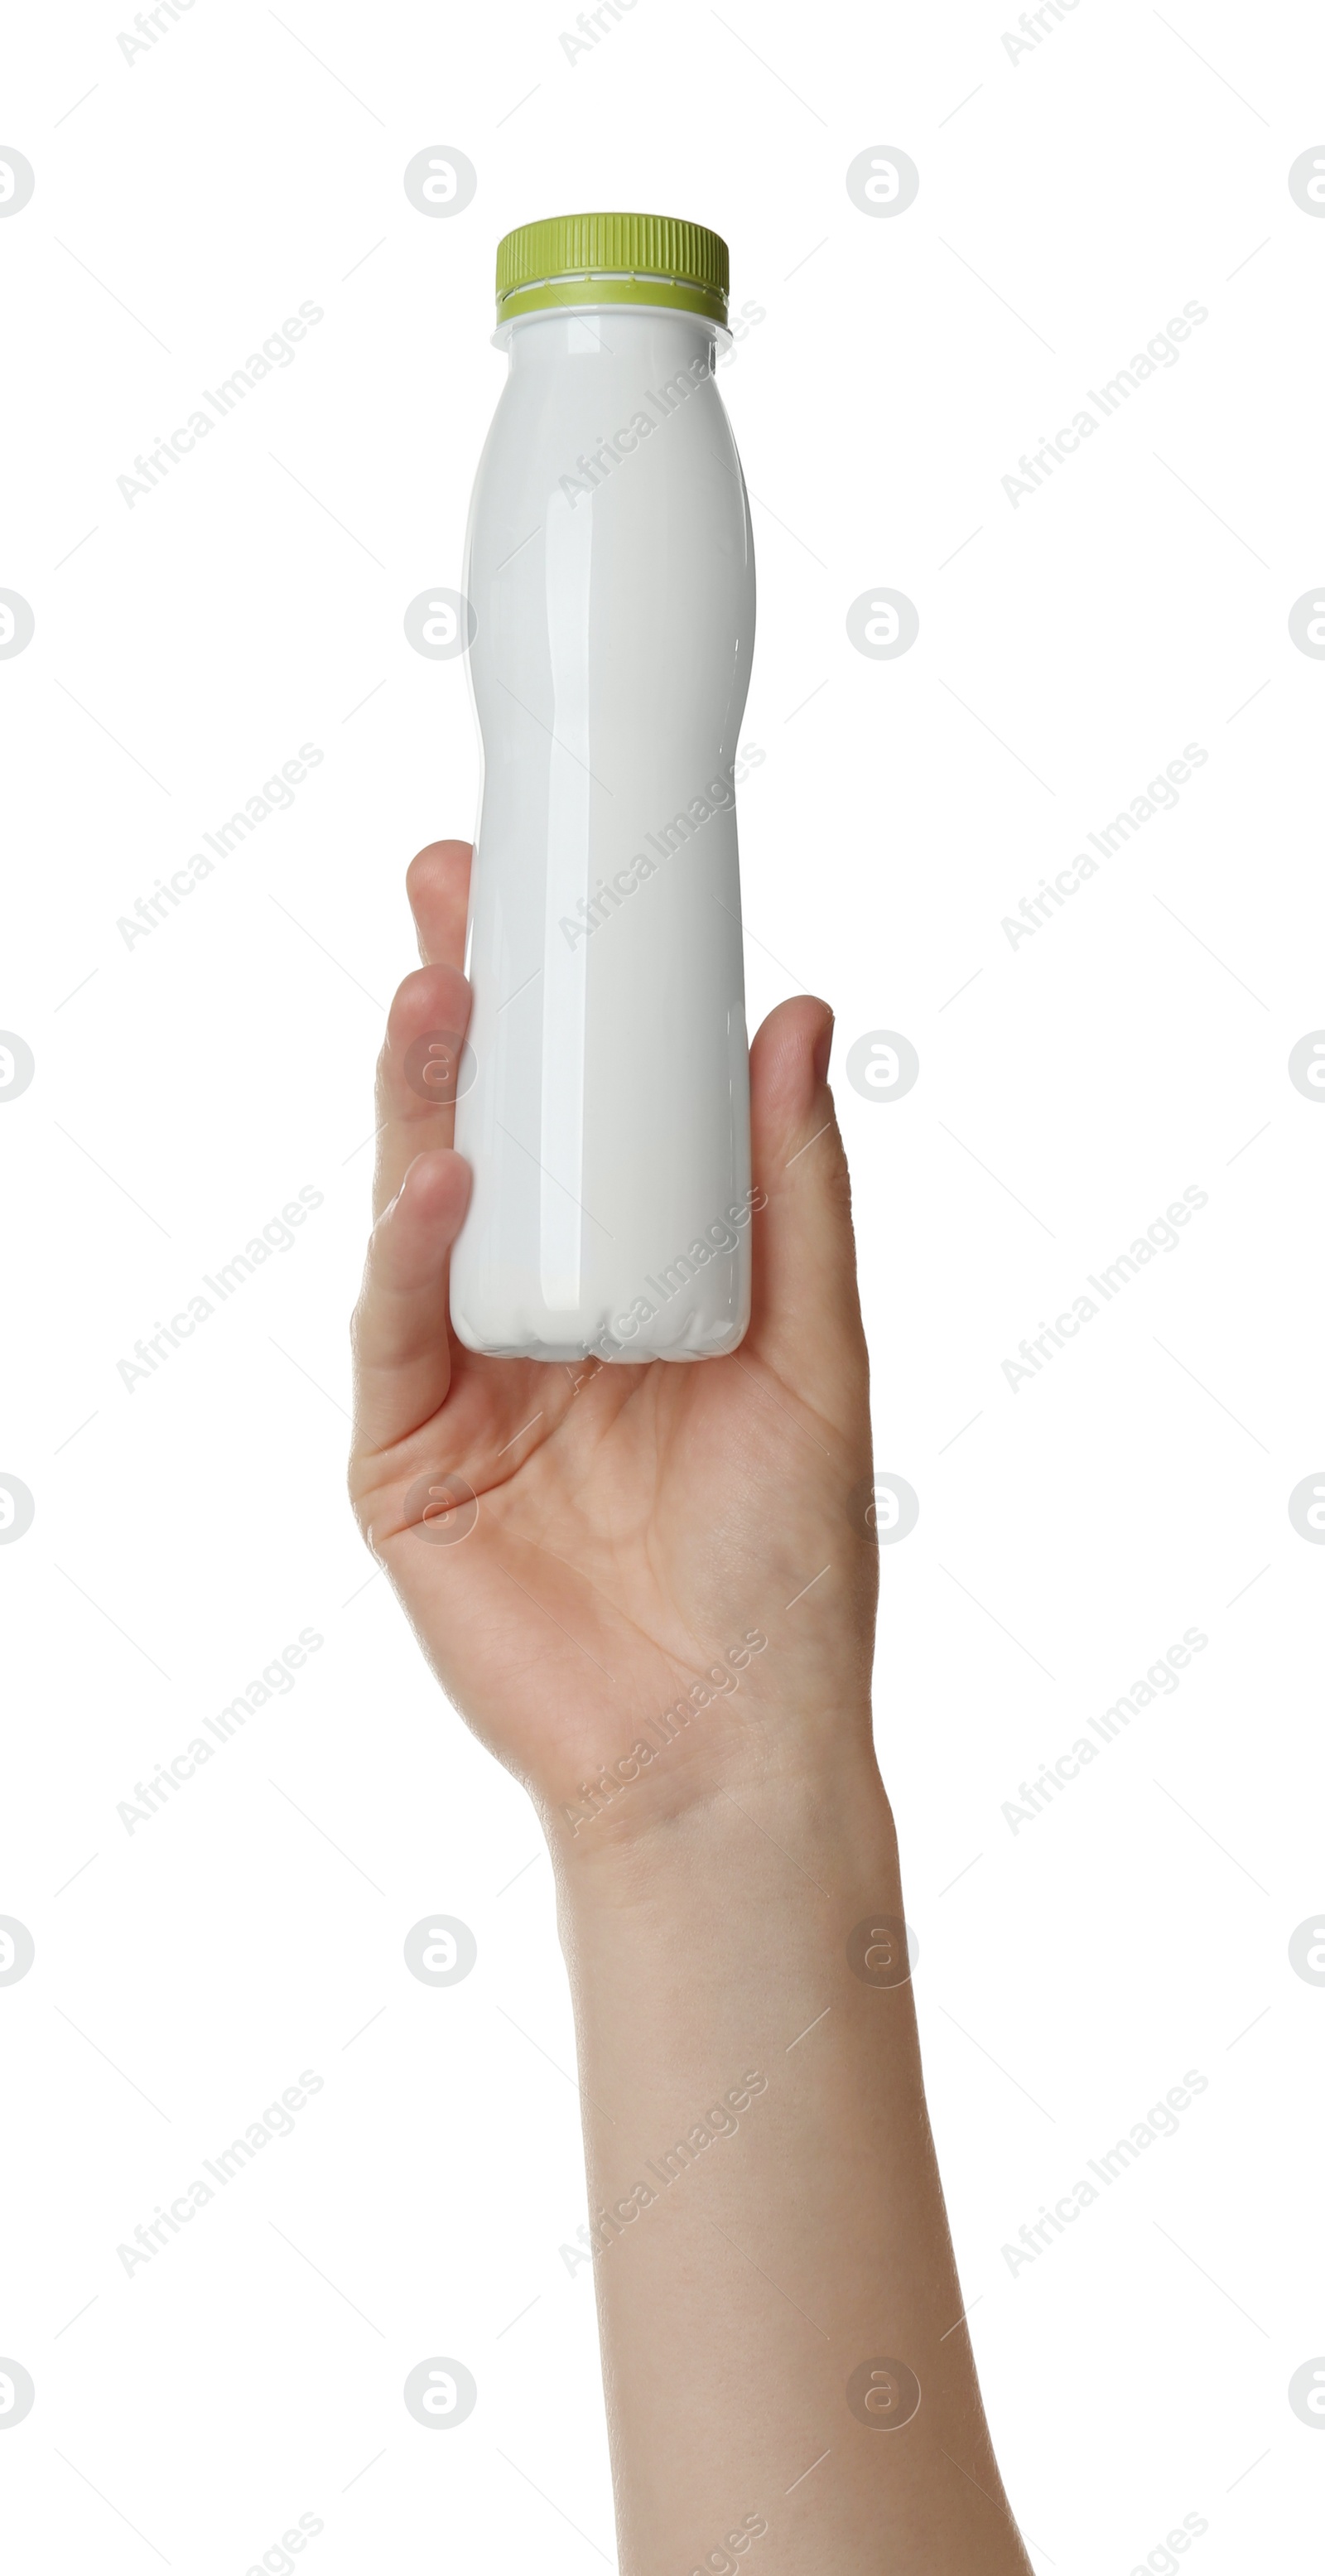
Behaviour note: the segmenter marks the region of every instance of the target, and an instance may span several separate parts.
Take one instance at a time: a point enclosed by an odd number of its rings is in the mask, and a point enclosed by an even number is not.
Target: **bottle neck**
[[[730,333],[705,317],[677,309],[631,304],[604,303],[580,308],[559,308],[518,317],[498,327],[493,344],[507,349],[512,369],[526,373],[583,356],[646,358],[651,367],[661,367],[664,375],[679,365],[694,369],[702,358],[712,374],[718,347],[730,345]]]

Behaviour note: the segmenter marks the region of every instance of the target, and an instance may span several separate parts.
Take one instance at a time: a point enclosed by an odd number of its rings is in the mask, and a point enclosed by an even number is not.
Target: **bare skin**
[[[551,1366],[470,1354],[448,1325],[448,1257],[468,1204],[469,1170],[452,1149],[453,1110],[416,1094],[403,1073],[407,1049],[428,1031],[464,1032],[470,999],[462,971],[470,850],[445,841],[418,854],[407,878],[423,964],[396,993],[379,1068],[375,1221],[354,1329],[358,1403],[350,1480],[356,1514],[450,1700],[532,1797],[549,1842],[577,2023],[587,2165],[622,2576],[725,2576],[748,2561],[760,2576],[1025,2576],[1029,2567],[1001,2487],[983,2416],[925,2109],[892,1817],[875,1761],[869,1710],[878,1550],[871,1542],[868,1364],[859,1308],[846,1162],[826,1081],[832,1013],[805,996],[774,1010],[751,1046],[754,1307],[740,1350],[701,1364]]]

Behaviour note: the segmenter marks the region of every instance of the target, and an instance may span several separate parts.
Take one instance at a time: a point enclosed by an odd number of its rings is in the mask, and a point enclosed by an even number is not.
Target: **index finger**
[[[459,840],[442,840],[426,846],[411,860],[406,877],[407,891],[416,926],[420,956],[423,964],[443,964],[463,968],[465,948],[472,846]]]
[[[417,853],[406,871],[406,885],[424,969],[443,967],[442,975],[418,971],[407,977],[394,998],[377,1070],[377,1147],[373,1194],[374,1217],[380,1216],[399,1187],[409,1164],[420,1152],[452,1143],[454,1086],[459,1056],[449,1057],[444,1045],[424,1047],[428,1036],[454,1044],[464,1038],[470,999],[460,973],[465,945],[471,845],[451,839],[430,844]],[[409,1068],[410,1057],[421,1050],[438,1057],[437,1074],[450,1066],[451,1084],[436,1091]]]

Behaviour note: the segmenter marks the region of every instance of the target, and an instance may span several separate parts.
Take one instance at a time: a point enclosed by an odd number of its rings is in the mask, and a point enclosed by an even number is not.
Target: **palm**
[[[491,1748],[548,1804],[580,1804],[580,1785],[629,1752],[644,1726],[715,1669],[726,1677],[727,1700],[670,1747],[666,1774],[688,1796],[756,1749],[739,1714],[797,1705],[841,1648],[844,1581],[855,1597],[871,1577],[870,1556],[848,1524],[847,1501],[869,1466],[863,1346],[855,1326],[828,1357],[803,1347],[807,1319],[779,1312],[797,1258],[763,1232],[777,1221],[776,1203],[754,1220],[755,1310],[740,1351],[707,1363],[572,1367],[476,1357],[453,1340],[446,1313],[444,1267],[406,1249],[396,1300],[421,1302],[385,1404],[375,1386],[384,1366],[361,1352],[361,1433],[350,1478],[358,1512],[450,1697]],[[447,1113],[385,1098],[382,1192],[388,1197],[413,1163],[420,1204],[411,1218],[421,1241],[463,1206],[463,1180],[436,1124]],[[405,1037],[441,1007],[429,971],[401,989]],[[387,1220],[403,1227],[415,1176]],[[769,1642],[751,1658],[751,1634]]]

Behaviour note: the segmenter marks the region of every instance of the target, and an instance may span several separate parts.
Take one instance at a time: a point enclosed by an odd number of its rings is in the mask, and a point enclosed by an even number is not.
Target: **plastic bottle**
[[[716,234],[669,217],[577,215],[523,227],[498,246],[498,344],[509,351],[509,376],[476,474],[463,584],[475,624],[468,659],[484,758],[466,960],[475,1000],[457,1100],[456,1145],[473,1167],[472,1201],[451,1260],[451,1312],[457,1336],[471,1350],[563,1361],[695,1360],[733,1350],[749,1321],[752,1196],[735,790],[755,622],[750,509],[713,368],[726,339],[728,250]]]

